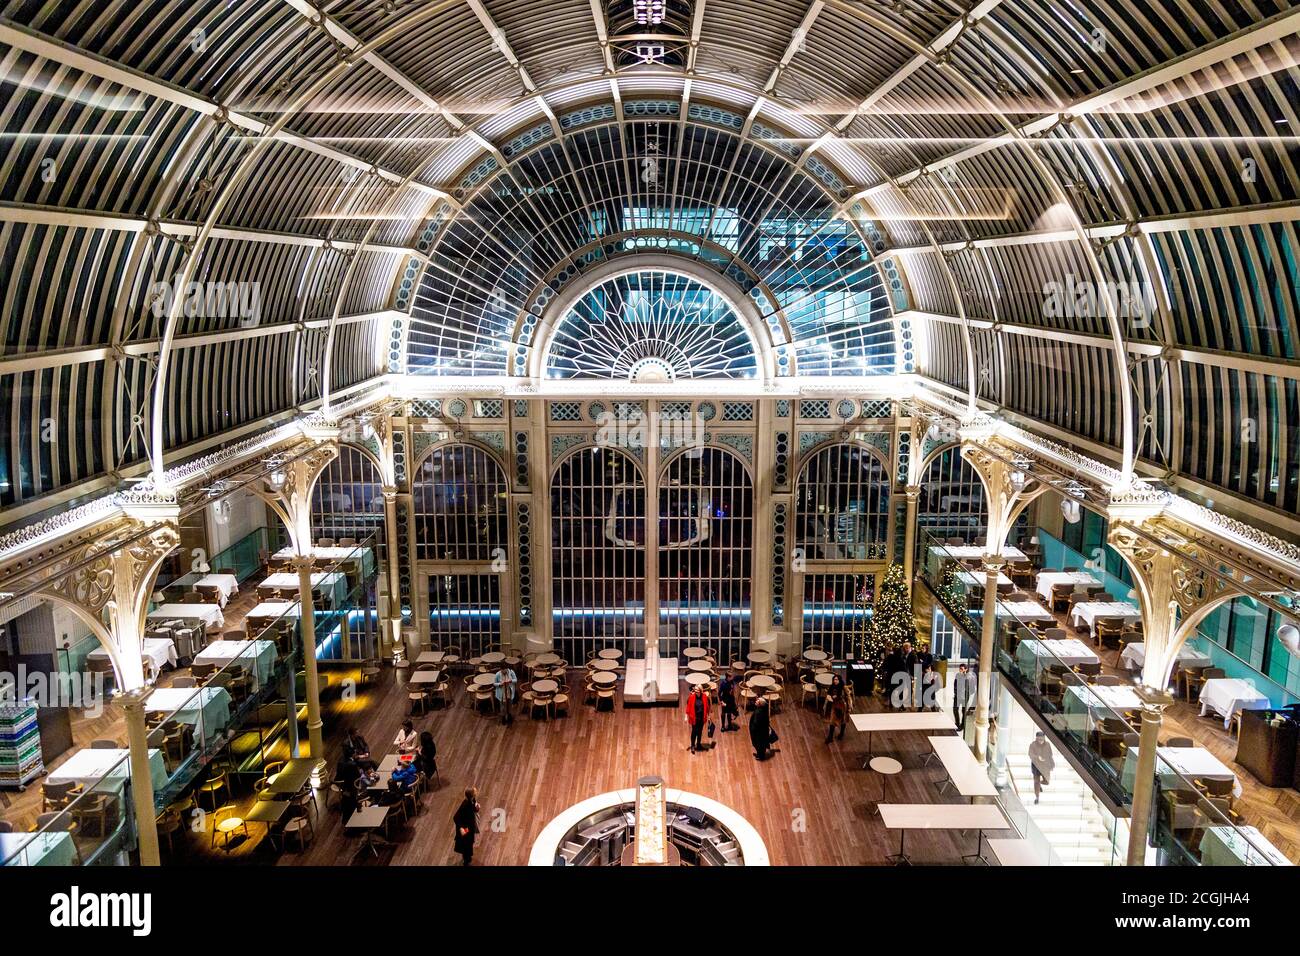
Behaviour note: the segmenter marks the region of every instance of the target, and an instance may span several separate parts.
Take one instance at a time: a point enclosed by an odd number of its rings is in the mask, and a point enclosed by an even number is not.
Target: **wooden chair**
[[[203,796],[210,797],[212,802],[213,810],[217,805],[217,792],[223,792],[229,797],[230,791],[228,774],[224,771],[213,774],[198,787],[197,796],[201,806]]]
[[[70,806],[69,811],[76,820],[78,831],[84,835],[93,835],[101,838],[108,835],[111,829],[109,824],[110,810],[114,805],[115,796],[105,793],[93,793],[84,796]]]
[[[305,852],[306,848],[314,839],[314,825],[307,810],[298,806],[292,806],[286,810],[287,818],[280,829],[281,838],[285,849],[288,850],[288,841],[290,837],[296,837],[301,851]]]
[[[1221,679],[1226,677],[1226,671],[1220,668],[1214,667],[1204,667],[1195,681],[1196,699],[1199,699],[1200,693],[1206,682],[1215,679]],[[1189,683],[1189,692],[1193,686]],[[1189,700],[1192,700],[1189,693]]]
[[[360,672],[360,678],[362,683],[373,683],[379,676],[382,672],[382,665],[379,659],[374,658],[363,661]]]
[[[246,822],[237,813],[238,808],[233,805],[226,805],[215,810],[213,815],[212,826],[211,846],[215,848],[218,836],[222,837],[222,848],[228,851],[230,842],[236,831],[242,831],[246,838],[248,834]]]
[[[102,739],[96,739],[91,742],[88,749],[97,750],[109,750],[122,749],[120,744],[116,740]]]
[[[57,783],[45,782],[41,784],[42,812],[61,810],[83,792],[82,784],[74,781]]]

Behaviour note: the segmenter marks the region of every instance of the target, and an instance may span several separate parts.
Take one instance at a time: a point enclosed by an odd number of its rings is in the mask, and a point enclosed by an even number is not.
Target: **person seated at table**
[[[418,736],[410,719],[405,719],[394,740],[394,745],[400,754],[413,754],[418,749]]]
[[[375,799],[375,803],[380,806],[391,806],[399,804],[403,801],[406,792],[402,785],[394,779],[390,779],[386,789]]]
[[[376,781],[378,776],[362,769],[354,759],[351,747],[345,744],[343,750],[343,754],[336,768],[333,782],[339,786],[341,793],[341,808],[345,821],[358,806],[359,794]]]
[[[370,749],[365,739],[355,727],[350,727],[346,740],[346,745],[352,748],[353,758],[360,768],[367,771],[373,771],[378,765],[371,757]]]
[[[403,792],[407,790],[417,781],[419,772],[415,760],[408,762],[399,762],[398,768],[391,773],[390,782],[396,782]]]

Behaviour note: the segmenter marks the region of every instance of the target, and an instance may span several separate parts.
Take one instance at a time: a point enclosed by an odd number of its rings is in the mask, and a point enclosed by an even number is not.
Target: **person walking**
[[[703,692],[702,686],[697,685],[687,698],[685,706],[685,718],[690,728],[690,743],[689,750],[693,755],[702,748],[702,736],[708,718],[709,708],[709,702],[707,697]]]
[[[835,674],[826,693],[826,721],[827,727],[825,743],[829,745],[834,737],[838,726],[838,738],[843,739],[848,711],[846,688],[840,675]]]
[[[1050,775],[1054,768],[1054,758],[1052,749],[1043,732],[1038,731],[1028,749],[1034,786],[1035,804],[1039,803],[1042,787],[1050,784]]]
[[[954,720],[960,733],[964,733],[966,720],[970,712],[975,707],[977,692],[977,675],[963,662],[959,667],[954,679],[953,694]]]
[[[509,727],[513,722],[513,710],[516,698],[517,686],[517,676],[507,663],[496,672],[494,679],[494,692],[501,715],[501,722]]]
[[[465,790],[465,797],[454,814],[453,821],[455,829],[455,837],[454,844],[455,852],[462,856],[464,866],[470,866],[472,862],[475,840],[479,831],[478,818],[480,807],[477,788],[470,787]]]
[[[759,697],[756,701],[749,723],[749,732],[756,759],[761,761],[766,759],[770,748],[776,752],[772,745],[776,740],[776,736],[772,729],[768,701],[763,697]]]
[[[417,759],[421,771],[425,774],[426,778],[433,778],[437,771],[436,757],[437,747],[430,731],[423,731],[420,735],[420,744]]]
[[[722,732],[734,731],[739,729],[737,720],[739,713],[735,694],[736,684],[734,676],[728,671],[723,676],[719,684],[719,698],[722,708]]]

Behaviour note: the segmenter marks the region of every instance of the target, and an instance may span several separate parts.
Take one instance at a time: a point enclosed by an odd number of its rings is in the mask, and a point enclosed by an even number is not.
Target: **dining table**
[[[1016,662],[1021,671],[1030,676],[1036,683],[1041,673],[1042,669],[1052,664],[1060,664],[1071,667],[1081,664],[1090,664],[1099,663],[1100,659],[1083,642],[1076,638],[1067,639],[1028,639],[1020,641],[1016,649]]]
[[[131,775],[128,749],[123,748],[82,748],[74,753],[46,775],[45,782],[52,784],[80,783],[84,791],[96,790],[121,794]],[[147,757],[152,785],[156,793],[167,784],[168,776],[161,749],[149,749]]]
[[[1087,572],[1043,571],[1037,575],[1035,591],[1045,600],[1051,601],[1053,596],[1053,587],[1069,584],[1072,588],[1094,586],[1100,583],[1093,575]]]
[[[179,620],[188,622],[197,621],[207,628],[224,628],[225,620],[222,608],[214,603],[192,603],[178,602],[176,603],[165,603],[157,606],[147,614],[147,621],[161,622]]]
[[[163,714],[196,728],[204,746],[224,733],[229,725],[232,700],[228,691],[224,687],[207,686],[194,688],[173,687],[156,689],[146,698],[144,706],[146,712]]]
[[[270,676],[274,668],[277,655],[276,645],[269,641],[258,640],[250,641],[223,641],[214,642],[208,645],[194,659],[194,664],[211,664],[220,669],[236,661],[248,667],[253,677],[253,690],[260,688]]]
[[[1070,611],[1070,621],[1075,626],[1085,625],[1090,635],[1095,633],[1095,623],[1100,618],[1118,618],[1126,620],[1141,620],[1141,610],[1135,605],[1120,601],[1089,601],[1076,604]]]
[[[1212,678],[1203,683],[1200,693],[1200,713],[1202,717],[1212,711],[1222,717],[1224,728],[1229,729],[1233,719],[1240,711],[1247,709],[1269,709],[1271,705],[1268,697],[1256,689],[1252,683],[1240,678]]]
[[[175,667],[178,661],[178,655],[174,641],[167,638],[143,638],[142,643],[143,656],[149,658],[153,665],[156,673],[160,672],[164,666]],[[98,647],[87,654],[87,660],[103,661],[111,659],[107,650],[102,647]]]
[[[600,671],[608,671],[612,672],[617,670],[620,665],[619,661],[610,659],[597,659],[591,662],[590,666],[593,670]]]
[[[1066,727],[1077,736],[1086,737],[1097,722],[1108,717],[1121,717],[1125,711],[1141,709],[1144,702],[1134,686],[1127,685],[1117,686],[1095,685],[1072,685],[1065,688],[1062,707]]]
[[[14,832],[0,833],[0,866],[47,866],[70,867],[78,864],[77,848],[69,831],[47,831],[38,832]]]

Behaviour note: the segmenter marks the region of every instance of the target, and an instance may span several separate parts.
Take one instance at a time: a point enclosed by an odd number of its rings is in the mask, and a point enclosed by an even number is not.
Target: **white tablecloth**
[[[143,654],[153,662],[155,669],[160,671],[165,665],[175,666],[177,662],[177,654],[174,642],[170,639],[160,638],[144,638],[143,643]],[[109,658],[108,651],[101,647],[89,653],[86,659],[104,660]]]
[[[1052,621],[1056,619],[1052,613],[1035,602],[1029,601],[1020,601],[1016,602],[1001,602],[997,604],[996,612],[998,617],[1014,617],[1018,620],[1023,621],[1043,620]]]
[[[238,579],[235,575],[214,573],[205,575],[193,583],[196,590],[201,587],[208,588],[213,588],[217,591],[220,605],[224,607],[231,596],[239,591]]]
[[[1070,584],[1076,587],[1081,585],[1090,586],[1101,583],[1088,572],[1071,572],[1045,571],[1038,574],[1036,582],[1036,592],[1046,600],[1051,600],[1053,587],[1057,585]]]
[[[1144,664],[1145,658],[1145,645],[1141,642],[1125,645],[1120,658],[1122,664],[1130,670],[1140,670]],[[1178,650],[1177,659],[1178,664],[1197,666],[1208,666],[1211,662],[1210,656],[1187,646],[1183,646]]]
[[[295,573],[282,572],[270,575],[257,586],[260,593],[270,590],[290,590],[296,594],[299,588],[299,576]],[[313,590],[329,594],[332,598],[346,577],[340,572],[324,572],[311,574],[311,583]]]
[[[300,616],[299,611],[299,606],[296,602],[280,601],[267,601],[258,604],[247,613],[246,620],[274,620],[286,615],[296,618]]]
[[[983,587],[987,581],[985,573],[978,573],[964,570],[956,573],[955,578],[967,587]],[[1010,587],[1014,585],[1011,579],[999,571],[997,582],[997,587]]]
[[[1203,866],[1231,866],[1254,865],[1294,866],[1294,864],[1263,836],[1257,828],[1250,826],[1232,827],[1224,825],[1207,828],[1201,843],[1201,860]]]
[[[1270,705],[1268,698],[1243,679],[1232,678],[1214,678],[1206,681],[1200,692],[1201,716],[1212,710],[1224,718],[1224,729],[1229,728],[1234,714],[1243,709],[1267,709]]]
[[[1078,686],[1067,686],[1063,702],[1066,726],[1079,735],[1086,735],[1092,728],[1093,723],[1104,717],[1120,717],[1124,711],[1142,707],[1143,702],[1132,686]]]
[[[119,793],[130,776],[128,749],[97,749],[85,748],[75,753],[47,775],[46,781],[55,784],[80,782],[85,790],[109,790]],[[167,773],[161,751],[157,749],[149,749],[148,754],[150,773],[155,792],[166,785]],[[102,780],[103,784],[98,789],[95,785]]]
[[[972,545],[967,545],[955,546],[930,546],[930,554],[941,558],[946,556],[958,560],[978,560],[983,558],[985,550],[982,546]],[[1026,561],[1027,557],[1023,552],[1016,548],[1008,546],[1002,550],[1002,557],[1010,561]]]
[[[152,621],[183,620],[187,621],[198,620],[207,627],[224,627],[224,616],[220,607],[210,604],[169,603],[161,605],[148,613],[147,618]]]
[[[161,688],[152,692],[145,702],[145,711],[173,715],[175,719],[200,729],[204,745],[225,731],[230,719],[231,699],[227,689],[220,687],[203,687],[199,688]]]
[[[1103,602],[1086,602],[1075,605],[1071,612],[1071,623],[1077,626],[1081,623],[1086,624],[1090,634],[1094,631],[1095,622],[1097,618],[1110,618],[1110,617],[1141,620],[1141,611],[1133,605],[1122,602]]]
[[[1016,651],[1016,659],[1022,670],[1032,673],[1033,680],[1037,680],[1041,669],[1049,664],[1060,663],[1071,667],[1078,664],[1099,662],[1099,658],[1079,639],[1051,640],[1029,639],[1020,641]]]
[[[1229,779],[1234,780],[1234,793],[1239,796],[1241,792],[1240,784],[1235,773],[1224,764],[1207,749],[1202,747],[1158,747],[1157,752],[1157,773],[1173,777],[1172,771],[1189,781],[1199,778],[1224,780]],[[1176,779],[1171,779],[1165,784],[1170,786],[1177,785]]]
[[[271,674],[277,655],[275,643],[267,641],[217,641],[208,645],[193,661],[197,664],[214,664],[220,669],[238,658],[247,666],[251,661],[254,675],[254,690],[260,687]]]

